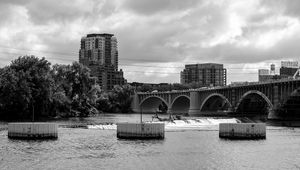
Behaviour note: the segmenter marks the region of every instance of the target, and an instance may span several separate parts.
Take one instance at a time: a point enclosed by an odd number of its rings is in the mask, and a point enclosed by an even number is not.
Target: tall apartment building
[[[79,52],[79,62],[91,69],[91,76],[97,77],[97,81],[103,90],[111,90],[114,85],[123,85],[126,81],[123,76],[123,70],[118,71],[118,56],[117,41],[116,37],[112,34],[102,33],[104,34],[89,34],[81,39],[81,46]]]
[[[227,73],[225,68],[223,68],[223,64],[207,63],[203,63],[205,64],[193,64],[185,65],[185,69],[181,72],[180,76],[181,78],[180,80],[181,84],[198,83],[200,87],[201,86],[205,87],[210,86],[225,86],[226,84],[226,77]]]

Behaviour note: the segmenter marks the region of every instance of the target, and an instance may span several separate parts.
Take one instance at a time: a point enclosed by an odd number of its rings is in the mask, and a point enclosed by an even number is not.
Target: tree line
[[[135,87],[136,91],[141,92],[149,92],[156,91],[156,90],[160,92],[163,91],[182,90],[193,89],[199,88],[204,86],[203,85],[199,83],[195,82],[194,83],[186,84],[172,83],[174,84],[156,84],[158,85],[145,84],[139,85]]]
[[[75,62],[70,65],[62,65],[56,64],[51,67],[51,63],[44,58],[40,58],[33,56],[22,56],[10,62],[11,64],[0,69],[0,119],[38,119],[44,117],[65,117],[78,116],[83,117],[103,112],[120,112],[125,113],[130,112],[131,96],[133,92],[133,88],[128,85],[120,86],[116,86],[109,92],[102,91],[95,78],[90,76],[90,69],[77,62]]]

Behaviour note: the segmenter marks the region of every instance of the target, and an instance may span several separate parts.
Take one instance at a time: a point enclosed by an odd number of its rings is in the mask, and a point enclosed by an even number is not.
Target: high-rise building
[[[103,90],[111,90],[114,85],[121,85],[127,82],[126,81],[123,76],[123,70],[118,71],[118,56],[117,41],[116,37],[112,34],[102,33],[104,34],[89,34],[81,39],[81,46],[79,52],[79,62],[91,69],[91,76],[97,77],[97,81]]]
[[[185,65],[185,69],[181,72],[181,81],[180,79],[181,84],[199,83],[198,84],[203,87],[212,86],[225,86],[226,84],[226,69],[223,68],[223,64],[207,63],[203,63],[205,64],[193,64]]]

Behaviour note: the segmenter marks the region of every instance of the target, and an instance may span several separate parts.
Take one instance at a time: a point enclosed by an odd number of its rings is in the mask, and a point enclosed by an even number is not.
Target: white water
[[[193,129],[198,130],[196,129],[207,130],[218,130],[218,127],[219,123],[237,123],[240,121],[234,118],[226,119],[202,118],[199,118],[197,119],[181,120],[176,120],[173,122],[165,122],[165,128],[167,131],[170,130],[180,130]]]
[[[108,124],[110,125],[104,124],[100,124],[98,125],[87,125],[88,130],[89,129],[93,129],[108,130],[113,130],[117,129],[117,128],[116,124]]]
[[[187,129],[196,130],[218,130],[218,127],[219,123],[239,123],[239,120],[235,118],[224,119],[206,118],[199,118],[195,119],[179,120],[174,120],[174,122],[167,122],[169,121],[164,122],[165,124],[165,129],[166,131],[179,130],[189,130]],[[90,129],[110,130],[114,130],[117,128],[116,124],[101,124],[97,125],[88,125],[87,128]]]

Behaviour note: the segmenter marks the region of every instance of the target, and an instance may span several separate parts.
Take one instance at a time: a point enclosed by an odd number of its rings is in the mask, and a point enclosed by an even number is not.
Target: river
[[[116,138],[115,123],[127,121],[134,122],[139,121],[139,115],[135,114],[105,114],[98,116],[81,119],[77,118],[55,121],[59,125],[59,136],[57,140],[16,140],[8,139],[6,129],[0,131],[0,169],[126,169],[149,169],[153,170],[158,169],[186,170],[193,169],[228,169],[232,170],[249,169],[300,169],[300,128],[293,128],[273,126],[267,126],[267,136],[266,140],[230,140],[220,139],[218,135],[218,123],[225,122],[235,122],[239,120],[232,118],[188,118],[188,121],[180,121],[170,124],[166,124],[165,140],[121,140]],[[151,121],[151,115],[144,115],[144,121]],[[4,127],[6,122],[0,122]],[[80,128],[69,128],[78,126]]]

